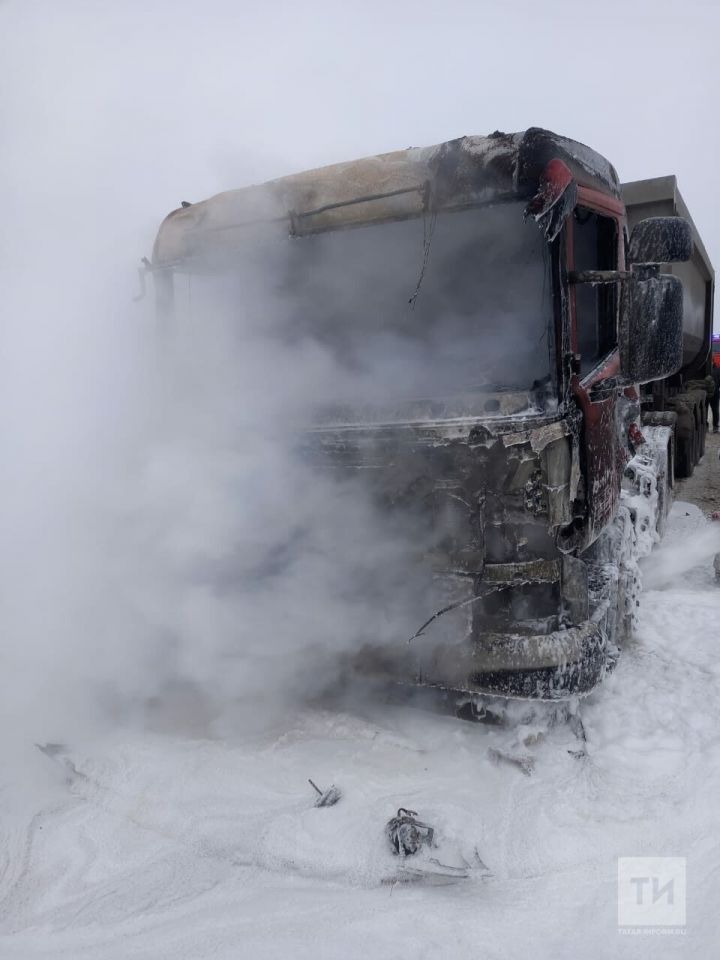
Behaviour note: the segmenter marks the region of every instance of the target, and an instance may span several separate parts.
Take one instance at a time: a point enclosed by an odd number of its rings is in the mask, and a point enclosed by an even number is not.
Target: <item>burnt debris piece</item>
[[[311,785],[318,795],[315,804],[316,807],[327,807],[335,805],[342,798],[342,793],[340,789],[333,784],[327,790],[323,791],[314,783],[312,779],[308,779],[309,784]]]
[[[531,776],[535,765],[535,761],[533,757],[525,755],[515,755],[493,748],[489,748],[487,752],[488,758],[497,766],[505,765],[512,766],[520,770],[526,776]]]
[[[382,882],[421,883],[435,885],[442,885],[468,879],[473,874],[482,878],[490,876],[490,872],[475,849],[470,861],[465,858],[459,845],[450,838],[437,836],[435,829],[417,818],[417,812],[404,808],[399,808],[396,815],[387,823],[386,832],[393,854],[397,857],[392,875]]]
[[[417,819],[417,812],[404,808],[399,808],[396,815],[388,821],[386,828],[387,837],[394,853],[403,857],[414,855],[424,846],[433,846],[434,829]]]

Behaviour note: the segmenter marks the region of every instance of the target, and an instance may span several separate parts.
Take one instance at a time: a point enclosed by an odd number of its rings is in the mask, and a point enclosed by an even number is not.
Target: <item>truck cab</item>
[[[329,375],[311,384],[311,401],[297,425],[298,455],[338,483],[358,484],[380,514],[412,541],[412,574],[421,586],[413,621],[398,626],[398,646],[374,650],[372,638],[358,651],[356,668],[460,692],[554,699],[590,691],[613,662],[627,630],[633,597],[633,515],[621,502],[622,482],[643,472],[632,459],[650,450],[641,428],[639,386],[671,376],[682,366],[682,282],[659,265],[691,258],[693,247],[688,221],[672,215],[641,220],[630,230],[617,172],[604,158],[582,144],[533,127],[523,133],[470,137],[336,165],[229,192],[176,210],[161,224],[150,264],[161,323],[171,329],[179,311],[202,323],[208,311],[229,310],[249,331],[267,327],[268,335],[328,359]],[[660,423],[658,435],[667,479],[672,429]]]

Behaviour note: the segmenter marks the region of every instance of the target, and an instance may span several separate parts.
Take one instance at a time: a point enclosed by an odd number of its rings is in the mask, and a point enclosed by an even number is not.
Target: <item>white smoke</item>
[[[584,107],[588,102],[624,102],[627,78],[587,69],[585,47],[570,42],[563,10],[555,15],[525,4],[526,31],[511,30],[518,63],[540,53],[538,78],[508,83],[507,23],[489,18],[481,4],[458,4],[455,15],[419,17],[415,5],[399,6],[391,18],[385,4],[365,22],[341,4],[249,9],[247,3],[88,4],[80,0],[0,4],[1,118],[4,140],[1,158],[0,286],[3,318],[0,377],[0,700],[3,738],[31,740],[73,738],[125,719],[173,683],[193,681],[213,704],[319,689],[327,676],[317,665],[367,635],[392,641],[416,600],[401,571],[407,569],[406,541],[379,530],[363,496],[311,478],[290,451],[287,411],[308,386],[331,375],[322,353],[306,352],[300,360],[275,354],[273,366],[255,352],[227,351],[224,338],[194,330],[176,354],[156,336],[149,303],[133,306],[136,262],[148,252],[158,223],[181,199],[196,200],[221,190],[324,163],[411,144],[431,144],[466,132],[516,130],[541,122],[600,148],[628,177],[677,172],[692,211],[712,208],[713,183],[702,173],[692,178],[692,158],[713,155],[713,136],[702,115],[679,110],[686,124],[696,123],[701,150],[687,151],[692,126],[669,141],[656,111],[679,106],[687,92],[679,72],[672,94],[647,91],[635,134],[618,122],[614,111],[594,115],[566,98],[547,98],[570,75],[587,78],[588,89],[572,84]],[[357,604],[353,584],[381,564],[397,573],[382,586],[383,603]],[[617,52],[641,75],[646,19],[631,28],[624,22]],[[712,64],[713,31],[698,16],[692,48],[695,61]],[[258,556],[269,554],[273,575],[249,595]],[[674,30],[647,53],[677,53]],[[271,545],[289,540],[298,550],[273,561]],[[242,648],[255,666],[248,670],[233,653]],[[492,101],[478,101],[477,90],[494,90]],[[308,532],[308,516],[323,516]]]
[[[338,385],[341,374],[332,358],[312,343],[285,344],[238,324],[236,302],[158,330],[150,302],[135,306],[129,290],[107,280],[111,264],[93,258],[89,242],[70,249],[61,245],[26,267],[26,280],[15,287],[18,324],[12,338],[14,367],[2,386],[5,495],[2,502],[4,629],[8,642],[1,682],[5,734],[27,742],[73,740],[128,723],[164,722],[173,708],[175,722],[209,733],[233,722],[258,723],[331,685],[342,668],[342,658],[366,642],[400,644],[433,610],[416,604],[420,594],[411,577],[413,544],[378,518],[361,486],[312,469],[298,454],[298,423],[308,422],[310,401]]]
[[[707,588],[708,584],[715,579],[714,568],[714,558],[720,551],[720,524],[709,521],[698,506],[678,500],[672,507],[674,517],[683,522],[678,532],[674,531],[667,535],[659,547],[642,561],[643,587],[648,590],[663,590],[682,580],[699,588]]]

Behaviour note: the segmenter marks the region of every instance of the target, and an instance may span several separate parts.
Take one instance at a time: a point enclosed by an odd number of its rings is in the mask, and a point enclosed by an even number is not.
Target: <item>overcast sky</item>
[[[157,223],[182,199],[199,200],[215,192],[311,166],[406,146],[430,144],[461,135],[543,126],[589,144],[610,159],[624,180],[674,173],[715,264],[720,262],[718,124],[720,5],[710,0],[666,0],[502,2],[375,2],[250,2],[246,0],[0,0],[0,119],[3,141],[0,165],[4,210],[0,252],[15,259],[63,231],[101,253],[109,245],[129,284],[132,264],[150,250]]]

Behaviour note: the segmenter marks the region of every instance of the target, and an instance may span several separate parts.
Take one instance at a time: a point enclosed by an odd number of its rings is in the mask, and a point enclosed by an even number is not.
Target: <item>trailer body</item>
[[[664,269],[681,279],[683,286],[683,353],[681,369],[669,376],[645,385],[642,390],[643,421],[648,424],[674,423],[675,449],[675,471],[678,477],[689,477],[704,451],[709,400],[715,388],[711,377],[714,292],[714,270],[700,235],[680,192],[674,175],[625,183],[622,187],[622,196],[626,207],[629,230],[641,220],[649,217],[680,216],[690,224],[693,237],[693,252],[690,261],[665,265]]]

